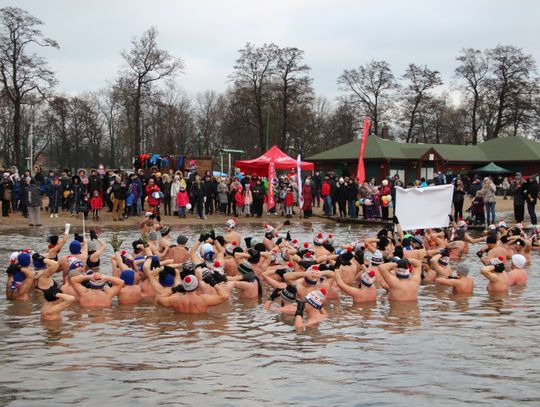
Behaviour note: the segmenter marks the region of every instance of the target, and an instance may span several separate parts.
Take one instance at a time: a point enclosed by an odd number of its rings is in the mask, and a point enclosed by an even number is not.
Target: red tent
[[[262,176],[268,176],[269,168],[269,163],[273,162],[276,170],[288,170],[297,168],[297,161],[287,155],[274,144],[269,150],[259,157],[251,160],[237,160],[234,165],[246,174]],[[309,162],[305,162],[301,161],[301,170],[314,170],[314,164]]]

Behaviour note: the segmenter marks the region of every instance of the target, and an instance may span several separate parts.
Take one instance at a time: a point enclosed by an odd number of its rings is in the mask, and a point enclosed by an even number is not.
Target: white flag
[[[301,211],[302,210],[304,203],[304,201],[302,193],[302,187],[301,166],[301,157],[300,153],[297,157],[297,163],[298,191],[298,200],[299,206]]]
[[[395,213],[403,230],[408,230],[447,227],[449,223],[449,219],[448,215],[451,214],[451,210],[454,186],[452,185],[441,185],[432,187],[404,189],[400,187],[396,187],[395,209]]]

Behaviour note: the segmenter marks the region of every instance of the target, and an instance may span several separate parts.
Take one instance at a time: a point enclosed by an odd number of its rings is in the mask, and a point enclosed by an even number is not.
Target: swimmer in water
[[[507,292],[509,287],[508,275],[505,270],[504,259],[498,258],[494,258],[489,264],[481,269],[481,274],[489,280],[489,282],[486,288],[488,292],[492,293],[499,292]]]
[[[8,277],[6,287],[6,299],[10,300],[27,301],[29,298],[29,292],[32,287],[34,280],[34,273],[31,267],[31,256],[28,252],[24,251],[21,253],[14,252],[10,257],[10,265],[7,270]]]
[[[317,326],[326,318],[327,314],[326,310],[323,307],[326,297],[327,290],[323,287],[321,289],[309,292],[305,297],[304,301],[298,302],[297,309],[295,315],[295,327],[298,333],[299,332],[305,331],[306,328]],[[304,313],[306,317],[304,321]]]
[[[123,286],[118,294],[118,304],[135,304],[141,301],[142,297],[142,290],[140,286],[135,283],[136,273],[124,263],[120,254],[117,250],[114,255],[115,257],[115,262],[120,271],[119,278],[124,282],[124,286]]]
[[[62,318],[62,312],[66,309],[76,300],[74,296],[62,293],[62,291],[57,286],[53,286],[48,289],[44,291],[44,295],[45,301],[41,309],[41,319],[45,321],[49,321],[58,320]]]
[[[241,242],[241,235],[236,229],[237,224],[235,219],[230,219],[225,222],[225,230],[226,234],[224,235],[224,239],[226,243],[239,242]]]
[[[285,283],[283,288],[275,288],[270,296],[264,305],[265,309],[281,313],[292,314],[296,313],[297,305],[297,296],[296,298],[297,290],[294,285],[286,285]],[[278,306],[273,302],[277,299],[281,300],[280,301],[280,305]]]
[[[79,302],[82,307],[108,307],[112,305],[113,298],[117,296],[124,285],[124,283],[121,279],[99,273],[94,273],[90,275],[81,275],[70,278],[71,285],[79,297]],[[83,284],[84,282],[88,282],[90,288],[86,288]],[[112,288],[107,285],[108,282],[112,283]]]
[[[526,285],[528,281],[528,274],[524,269],[527,263],[525,256],[521,254],[514,254],[511,258],[512,263],[510,272],[508,272],[508,286],[519,285]]]
[[[335,270],[335,280],[339,288],[346,294],[352,297],[354,303],[376,302],[377,298],[377,291],[375,285],[375,273],[373,270],[364,272],[361,276],[358,288],[349,285],[345,283],[341,276],[342,273],[340,269]]]
[[[160,298],[160,305],[172,308],[178,313],[206,313],[210,307],[219,305],[227,301],[229,297],[229,293],[223,284],[218,283],[214,280],[207,279],[206,283],[211,285],[214,289],[214,293],[210,294],[202,294],[198,293],[199,281],[195,275],[187,275],[182,281],[181,285],[174,288],[173,293],[169,296]]]
[[[452,287],[453,294],[472,294],[474,289],[474,281],[469,275],[469,270],[466,266],[462,265],[458,265],[456,268],[456,276],[452,275],[445,277],[439,277],[434,281],[438,284]]]
[[[418,289],[421,279],[421,269],[422,263],[415,259],[402,259],[398,261],[386,263],[378,267],[379,271],[389,287],[388,297],[390,301],[417,301],[418,297]]]

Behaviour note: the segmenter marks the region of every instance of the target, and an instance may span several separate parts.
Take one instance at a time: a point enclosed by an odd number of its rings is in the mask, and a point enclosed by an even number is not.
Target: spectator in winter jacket
[[[176,205],[178,213],[179,218],[185,218],[186,216],[186,207],[189,203],[189,197],[183,185],[180,185],[179,190],[177,193],[175,201],[176,201]]]
[[[63,198],[63,189],[58,178],[59,177],[55,177],[49,189],[48,193],[49,203],[48,208],[49,206],[50,216],[51,218],[58,217],[58,210]]]
[[[154,178],[149,178],[148,183],[145,189],[145,192],[148,200],[149,210],[154,213],[157,213],[159,202],[159,196],[160,188],[156,183]]]
[[[321,186],[321,196],[323,200],[323,210],[325,215],[328,216],[332,216],[333,212],[332,211],[332,198],[331,194],[332,192],[332,188],[328,176],[325,176],[324,180]]]
[[[199,219],[207,219],[204,210],[204,204],[206,199],[203,184],[199,175],[196,175],[193,183],[191,186],[191,200],[196,208],[197,214]]]
[[[41,226],[40,214],[41,206],[41,192],[39,187],[36,183],[34,179],[29,179],[29,185],[27,189],[27,197],[29,217],[30,226]]]
[[[97,192],[101,195],[103,191],[103,182],[96,169],[91,169],[90,176],[88,177],[87,192],[91,195],[89,196],[94,196],[94,191],[99,191]]]

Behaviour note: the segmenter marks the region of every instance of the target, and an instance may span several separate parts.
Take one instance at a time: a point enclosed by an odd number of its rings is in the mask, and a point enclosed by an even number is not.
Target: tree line
[[[486,139],[507,136],[538,137],[540,124],[540,92],[535,59],[516,46],[499,45],[487,50],[463,49],[456,58],[455,74],[450,83],[444,85],[440,72],[427,66],[411,63],[400,76],[395,76],[388,61],[371,61],[344,71],[335,81],[340,93],[334,101],[315,92],[310,65],[305,64],[303,49],[270,43],[261,45],[248,43],[240,50],[231,70],[229,87],[223,92],[208,90],[190,96],[180,86],[182,73],[188,68],[182,59],[159,47],[157,29],[152,27],[134,39],[121,54],[123,62],[118,71],[104,88],[70,96],[60,92],[53,70],[37,51],[44,47],[59,48],[59,44],[41,33],[43,22],[20,8],[7,7],[0,9],[0,130],[1,162],[25,167],[31,150],[33,160],[41,161],[53,168],[92,166],[102,163],[115,167],[130,166],[131,157],[144,153],[217,157],[223,148],[246,150],[245,158],[260,154],[275,143],[286,152],[307,156],[358,138],[363,116],[371,119],[371,134],[406,142],[474,144]]]

